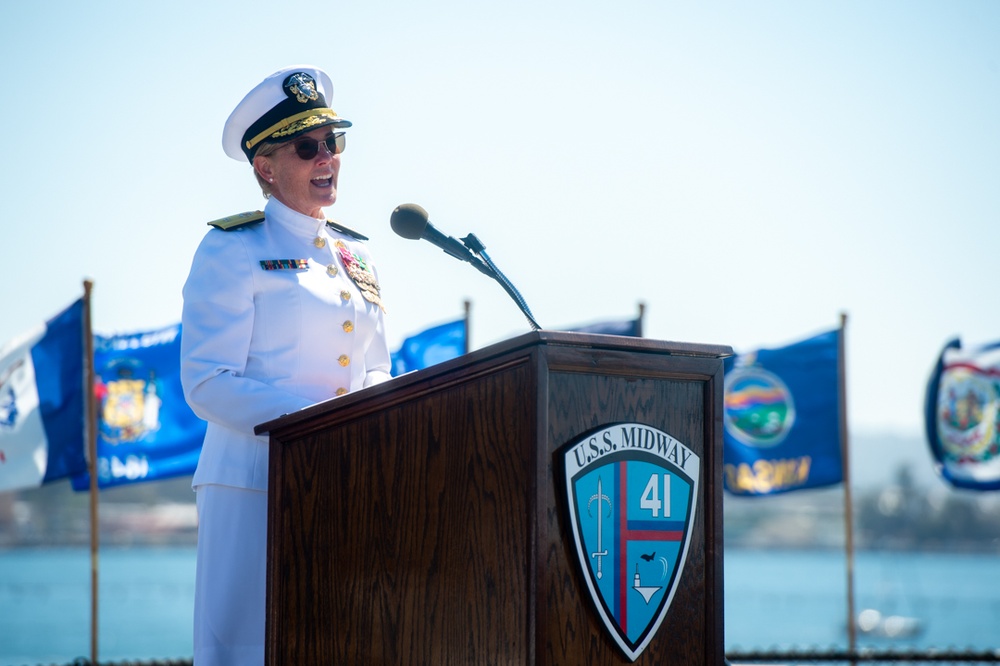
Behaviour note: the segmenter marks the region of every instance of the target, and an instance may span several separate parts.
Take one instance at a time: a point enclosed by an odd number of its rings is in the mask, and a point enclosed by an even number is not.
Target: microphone
[[[474,234],[470,234],[460,242],[455,238],[445,235],[430,224],[428,213],[418,204],[403,204],[396,207],[391,214],[390,223],[394,232],[405,238],[413,240],[425,239],[437,246],[451,256],[470,263],[483,273],[497,281],[515,302],[536,332],[541,329],[523,298],[514,286],[496,266],[485,251],[485,247]]]
[[[485,274],[491,277],[495,277],[492,271],[464,245],[460,241],[441,232],[430,223],[428,214],[425,209],[416,204],[402,204],[394,209],[390,218],[391,227],[401,237],[413,240],[425,239],[455,258],[468,262]]]

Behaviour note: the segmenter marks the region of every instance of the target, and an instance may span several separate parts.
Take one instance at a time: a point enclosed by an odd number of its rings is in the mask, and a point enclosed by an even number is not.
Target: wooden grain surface
[[[559,460],[562,448],[595,427],[614,422],[641,422],[669,433],[702,457],[701,494],[687,561],[667,618],[636,664],[716,664],[722,653],[721,490],[711,466],[721,467],[721,439],[717,443],[721,394],[721,360],[709,354],[667,355],[612,347],[589,348],[563,343],[519,346],[416,379],[352,407],[353,414],[328,410],[272,428],[268,579],[267,655],[269,664],[630,664],[606,631],[590,599],[573,548]]]
[[[298,618],[271,618],[277,623],[272,638],[282,643],[287,635],[293,643],[275,646],[292,663],[317,663],[333,654],[336,663],[526,663],[527,651],[529,515],[527,505],[528,450],[532,429],[528,414],[519,409],[519,388],[527,390],[528,368],[524,366],[435,394],[434,399],[397,407],[341,428],[332,437],[318,436],[283,445],[282,474],[295,501],[271,498],[281,509],[274,539],[285,567],[271,572],[276,578],[270,588],[278,606],[299,609]],[[318,641],[294,644],[298,631],[281,631],[285,619],[309,623]]]

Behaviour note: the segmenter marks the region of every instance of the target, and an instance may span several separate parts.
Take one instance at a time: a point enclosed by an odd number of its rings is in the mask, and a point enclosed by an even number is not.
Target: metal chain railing
[[[736,650],[726,653],[727,660],[733,665],[760,663],[793,665],[798,664],[832,663],[834,662],[856,664],[889,663],[941,663],[966,664],[985,664],[1000,663],[1000,649],[975,650],[969,649],[961,650],[953,648],[942,649],[932,648],[910,649],[874,649],[862,648],[855,650],[840,649],[820,650]]]
[[[111,662],[99,661],[95,664],[89,658],[79,657],[65,666],[193,666],[193,659],[164,659],[142,660],[130,660]],[[59,666],[55,664],[50,666]]]
[[[855,650],[833,648],[825,650],[820,649],[806,650],[800,649],[778,650],[731,650],[726,655],[727,664],[731,666],[760,663],[785,665],[831,663],[867,664],[886,663],[948,663],[966,666],[977,664],[1000,664],[1000,648],[981,650],[948,648],[944,649],[931,648],[911,649],[873,649],[863,648]],[[113,662],[100,661],[96,665],[87,658],[81,657],[64,666],[193,666],[193,659],[130,660]]]

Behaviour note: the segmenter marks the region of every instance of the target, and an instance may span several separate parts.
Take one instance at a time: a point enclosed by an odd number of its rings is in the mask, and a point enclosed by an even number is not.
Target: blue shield
[[[633,662],[652,639],[669,608],[685,565],[692,525],[696,514],[701,461],[696,454],[670,435],[641,423],[622,423],[605,426],[580,438],[565,449],[566,488],[575,548],[591,598],[609,633]]]

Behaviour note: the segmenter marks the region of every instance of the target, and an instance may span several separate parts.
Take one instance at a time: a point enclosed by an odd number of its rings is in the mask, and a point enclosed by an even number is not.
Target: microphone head
[[[391,215],[390,222],[393,231],[404,238],[418,240],[422,238],[427,227],[429,217],[427,211],[417,204],[403,204],[396,207]]]

